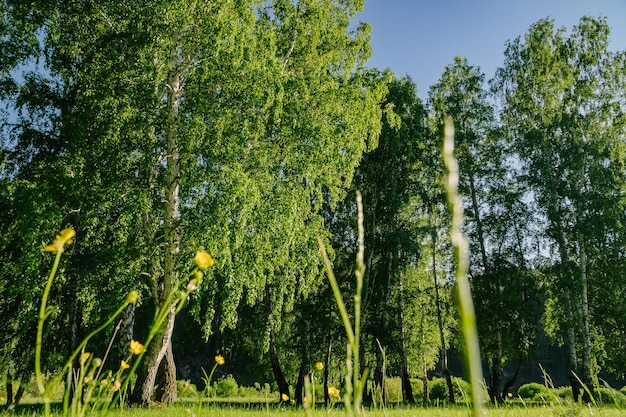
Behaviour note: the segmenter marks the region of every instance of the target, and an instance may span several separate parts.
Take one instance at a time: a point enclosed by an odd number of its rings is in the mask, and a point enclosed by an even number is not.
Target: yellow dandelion
[[[120,369],[123,370],[127,369],[131,366],[124,360],[121,360],[121,362]]]
[[[221,355],[216,355],[214,359],[215,359],[215,362],[219,365],[224,365],[225,363],[225,358]]]
[[[335,387],[332,387],[332,386],[328,388],[328,395],[331,397],[339,398],[340,394],[340,390]]]
[[[318,362],[315,363],[315,369],[319,371],[323,370],[324,367],[323,363],[318,361]]]
[[[129,349],[130,353],[134,355],[138,355],[144,352],[145,351],[145,347],[139,342],[134,340],[131,340]]]
[[[119,380],[115,380],[112,387],[111,386],[111,391],[114,392],[118,392],[121,387],[121,382]]]
[[[209,253],[202,251],[197,251],[194,260],[196,264],[199,268],[205,269],[214,265],[215,261],[214,260]]]
[[[282,393],[281,397],[282,399],[282,401],[287,402],[289,400],[289,396],[285,393]]]

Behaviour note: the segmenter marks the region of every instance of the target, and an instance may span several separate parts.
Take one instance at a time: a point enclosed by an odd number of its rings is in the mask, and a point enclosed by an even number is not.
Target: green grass
[[[305,417],[304,409],[294,406],[282,406],[275,404],[247,403],[215,403],[205,404],[198,410],[197,403],[180,401],[176,406],[143,408],[128,408],[121,410],[112,410],[107,416],[114,417],[237,417]],[[597,417],[611,417],[626,416],[626,409],[620,409],[613,407],[587,407],[582,405],[566,404],[559,405],[523,406],[516,402],[495,407],[485,407],[483,415],[490,417]],[[369,417],[467,417],[473,412],[464,406],[415,406],[393,405],[385,408],[364,408],[364,416]],[[0,411],[0,417],[27,416],[41,416],[43,412],[43,406],[34,404],[26,404],[13,411]],[[337,417],[346,415],[343,408],[328,410],[320,406],[312,413],[312,417],[322,417],[326,416]],[[53,415],[58,415],[53,406]]]

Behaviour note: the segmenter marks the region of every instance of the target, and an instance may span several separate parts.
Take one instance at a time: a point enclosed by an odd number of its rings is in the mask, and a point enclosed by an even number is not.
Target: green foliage
[[[213,389],[216,396],[222,398],[233,397],[237,397],[239,393],[239,386],[237,382],[233,376],[229,374],[221,378],[213,384]]]
[[[448,401],[448,390],[446,380],[443,378],[434,378],[429,381],[429,396],[432,401]],[[459,378],[453,377],[453,385],[455,393],[455,398],[460,401],[471,398],[471,385],[466,381]]]
[[[551,395],[551,389],[542,384],[536,383],[528,383],[520,386],[516,394],[523,399],[549,401]]]

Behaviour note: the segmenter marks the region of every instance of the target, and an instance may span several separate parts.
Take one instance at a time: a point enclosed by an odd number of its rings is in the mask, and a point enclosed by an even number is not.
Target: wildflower
[[[339,388],[338,390],[337,388],[332,386],[328,388],[328,394],[330,397],[334,397],[339,398],[340,394]]]
[[[102,359],[95,357],[92,362],[92,366],[95,368],[100,367],[102,363]]]
[[[103,387],[107,386],[109,382],[107,382],[109,381],[105,379],[101,381],[100,384]]]
[[[225,363],[225,358],[221,355],[216,355],[214,359],[215,359],[215,362],[219,365],[224,365]]]
[[[83,378],[83,382],[86,384],[90,382],[91,381],[91,377],[90,376],[86,376]]]
[[[121,360],[121,362],[120,369],[123,370],[127,369],[131,366],[124,360]]]
[[[139,295],[139,294],[137,291],[133,290],[127,295],[126,302],[128,304],[134,304],[137,302]]]
[[[145,347],[139,342],[134,340],[131,340],[129,349],[130,353],[134,355],[138,355],[144,352],[145,351]]]
[[[509,392],[507,394],[508,398],[512,398],[513,397],[513,393]]]
[[[215,262],[211,255],[206,252],[202,251],[197,251],[194,260],[196,264],[199,268],[205,269],[214,265]]]
[[[195,270],[194,275],[195,279],[197,282],[197,284],[201,284],[203,280],[203,273],[200,271],[199,270]]]
[[[281,397],[282,399],[282,401],[287,402],[289,400],[289,396],[285,393],[282,393]]]
[[[69,245],[73,242],[72,240],[76,233],[75,233],[74,229],[70,228],[66,228],[61,231],[59,235],[58,234],[52,244],[45,246],[44,249],[47,252],[63,252],[65,244]]]
[[[121,382],[119,380],[115,380],[112,387],[111,386],[111,391],[114,392],[118,392],[121,387]]]
[[[83,352],[80,356],[80,358],[79,359],[81,363],[84,363],[91,355],[92,354],[88,352]]]
[[[323,363],[318,361],[318,362],[315,363],[315,369],[319,371],[323,370],[324,367]]]
[[[308,404],[309,400],[307,396],[306,395],[303,399],[303,403],[306,404]]]

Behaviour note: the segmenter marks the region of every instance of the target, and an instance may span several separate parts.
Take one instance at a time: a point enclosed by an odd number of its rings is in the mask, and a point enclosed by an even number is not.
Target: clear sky
[[[583,15],[596,17],[605,16],[611,29],[611,50],[626,50],[626,0],[365,0],[364,12],[357,16],[357,20],[369,23],[372,27],[372,41],[373,55],[368,63],[369,67],[390,68],[398,76],[409,75],[417,85],[419,97],[426,99],[429,87],[439,79],[446,65],[452,63],[455,55],[467,58],[469,64],[480,68],[488,80],[492,77],[497,67],[502,66],[506,41],[524,35],[532,24],[545,17],[554,19],[556,27],[565,27],[569,33]]]

